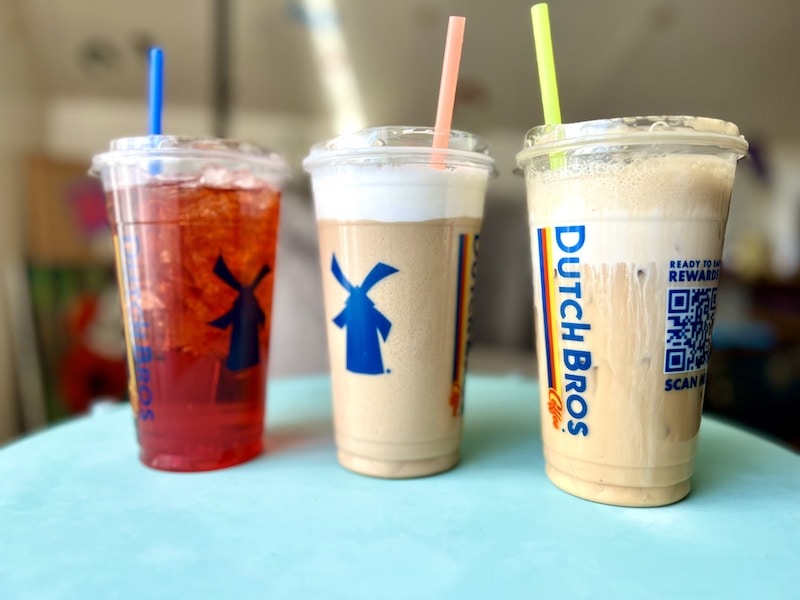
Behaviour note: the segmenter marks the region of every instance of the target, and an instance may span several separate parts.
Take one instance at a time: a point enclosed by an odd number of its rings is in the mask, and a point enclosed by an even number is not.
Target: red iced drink
[[[268,349],[280,191],[279,183],[259,176],[253,165],[207,164],[199,167],[197,159],[191,160],[195,173],[175,172],[173,163],[140,161],[136,177],[104,177],[116,253],[127,340],[131,401],[136,420],[141,460],[149,466],[165,470],[194,471],[221,468],[245,461],[262,452]]]

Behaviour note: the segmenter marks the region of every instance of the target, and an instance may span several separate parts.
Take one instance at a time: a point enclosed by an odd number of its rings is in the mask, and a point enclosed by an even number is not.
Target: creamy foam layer
[[[617,218],[694,220],[719,219],[720,214],[727,216],[727,207],[733,182],[735,163],[729,159],[716,156],[690,155],[657,155],[637,158],[624,162],[602,163],[596,160],[575,164],[571,161],[568,168],[554,169],[543,172],[529,173],[527,184],[531,223],[544,223],[604,220]]]
[[[424,164],[386,165],[360,165],[320,167],[314,170],[312,178],[313,191],[317,220],[335,219],[351,221],[410,222],[457,218],[482,218],[485,193],[489,175],[488,170],[474,167],[447,167],[439,170]]]

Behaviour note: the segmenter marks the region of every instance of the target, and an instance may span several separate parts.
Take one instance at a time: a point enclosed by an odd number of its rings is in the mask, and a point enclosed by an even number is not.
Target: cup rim
[[[303,161],[303,167],[308,173],[317,168],[347,164],[429,164],[434,156],[441,156],[446,167],[459,166],[471,166],[488,169],[490,173],[495,174],[495,161],[489,154],[489,145],[482,136],[461,130],[453,130],[449,132],[448,147],[436,150],[432,147],[435,131],[434,127],[420,126],[392,125],[367,128],[341,135],[313,145]]]
[[[200,137],[181,135],[147,135],[118,138],[111,140],[109,150],[94,156],[88,174],[98,176],[104,167],[141,162],[145,158],[154,158],[165,159],[174,158],[235,161],[255,165],[269,170],[279,177],[289,177],[291,170],[289,164],[282,155],[251,142],[206,136]]]
[[[518,166],[538,157],[552,153],[574,150],[581,147],[593,146],[598,147],[682,145],[716,147],[736,153],[738,159],[746,155],[749,145],[734,123],[719,119],[706,117],[661,115],[657,116],[618,117],[563,124],[547,124],[532,128],[525,134],[524,147],[516,156]]]

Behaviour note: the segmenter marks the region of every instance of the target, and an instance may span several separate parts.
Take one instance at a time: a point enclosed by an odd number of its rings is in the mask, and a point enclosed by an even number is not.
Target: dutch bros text
[[[150,369],[148,365],[154,360],[152,348],[148,341],[147,330],[149,326],[143,309],[142,300],[141,278],[139,272],[139,239],[134,235],[122,236],[124,268],[127,289],[128,307],[130,314],[130,329],[128,333],[131,351],[129,360],[132,364],[132,375],[135,382],[135,390],[131,389],[132,402],[135,414],[140,419],[144,421],[155,419],[155,413],[152,406],[153,396],[150,384]]]
[[[587,388],[586,372],[591,368],[591,351],[580,347],[585,341],[584,334],[591,329],[591,325],[583,321],[583,294],[580,269],[580,251],[585,242],[585,225],[573,225],[537,229],[540,285],[544,326],[544,342],[547,366],[548,407],[553,427],[575,436],[589,434],[589,426],[585,421],[589,408],[585,395]],[[559,352],[563,341],[579,348],[565,348]],[[569,418],[564,424],[564,408]]]

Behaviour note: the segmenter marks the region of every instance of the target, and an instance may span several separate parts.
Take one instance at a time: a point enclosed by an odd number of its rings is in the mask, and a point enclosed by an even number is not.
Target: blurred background
[[[146,133],[147,50],[154,44],[165,49],[165,133],[240,137],[283,152],[295,169],[282,209],[270,369],[273,377],[327,370],[316,238],[307,180],[299,164],[312,143],[349,130],[380,124],[433,125],[448,15],[460,14],[468,18],[453,125],[487,137],[500,172],[489,188],[474,309],[472,371],[534,373],[531,276],[524,185],[512,172],[526,130],[542,121],[527,1],[435,0],[79,0],[3,0],[0,4],[0,186],[5,196],[0,204],[0,443],[87,409],[96,399],[124,397],[126,373],[111,246],[98,182],[85,175],[92,155],[107,148],[109,139]],[[753,150],[739,165],[727,237],[706,408],[800,449],[800,107],[800,83],[795,64],[800,54],[800,4],[791,0],[734,3],[721,0],[557,0],[550,8],[564,120],[647,114],[687,114],[718,117],[737,123]]]

